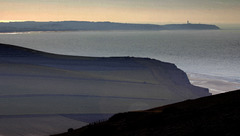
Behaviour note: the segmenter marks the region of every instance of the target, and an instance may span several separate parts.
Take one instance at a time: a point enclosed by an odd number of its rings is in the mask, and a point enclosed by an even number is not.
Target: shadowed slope
[[[34,50],[11,45],[0,44],[0,115],[1,117],[0,122],[9,122],[0,125],[4,126],[0,132],[0,135],[13,136],[24,135],[28,135],[28,131],[22,131],[21,124],[19,128],[18,118],[12,119],[6,117],[27,117],[20,121],[26,121],[24,128],[30,128],[33,135],[45,134],[49,134],[57,132],[63,132],[65,129],[57,125],[52,127],[46,131],[43,123],[36,124],[36,128],[31,127],[33,123],[28,121],[28,116],[41,115],[43,118],[46,115],[54,115],[51,118],[53,122],[58,122],[55,117],[59,115],[69,115],[74,118],[64,117],[65,126],[71,126],[72,121],[80,124],[85,121],[81,118],[76,122],[74,115],[91,115],[112,114],[122,112],[148,109],[154,107],[194,98],[210,95],[207,89],[202,88],[191,85],[185,73],[173,64],[147,58],[121,57],[87,57],[69,56],[52,54]],[[14,126],[7,131],[3,128],[9,128],[6,126]]]
[[[167,136],[171,135],[178,136],[200,136],[209,135],[224,136],[228,135],[235,136],[239,136],[240,134],[239,130],[240,122],[240,105],[239,107],[240,99],[240,90],[231,92],[202,98],[194,100],[190,100],[174,104],[152,109],[145,111],[132,112],[117,114],[112,117],[107,121],[99,123],[89,125],[71,132],[58,135],[54,136],[91,136],[96,135],[113,136],[130,136],[134,135],[141,136],[154,136],[158,135],[163,136]]]
[[[173,64],[167,63],[152,59],[146,58],[122,57],[112,57],[108,58],[100,57],[86,57],[68,56],[46,53],[25,48],[10,45],[0,44],[0,89],[1,91],[0,98],[7,98],[10,100],[3,106],[7,106],[9,110],[2,110],[0,114],[47,114],[90,113],[114,113],[132,110],[145,109],[157,106],[171,103],[191,98],[195,98],[210,95],[207,89],[196,87],[191,85],[185,73]],[[69,108],[62,109],[63,105]],[[78,105],[86,105],[79,108]],[[17,111],[15,106],[20,107]]]

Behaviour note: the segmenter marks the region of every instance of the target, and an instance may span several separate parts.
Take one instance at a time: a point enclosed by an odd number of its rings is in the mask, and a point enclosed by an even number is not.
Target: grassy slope
[[[231,92],[202,98],[194,100],[183,101],[183,102],[143,111],[132,112],[117,114],[111,118],[107,121],[89,125],[85,127],[76,130],[72,132],[56,135],[54,136],[85,136],[100,135],[109,136],[107,135],[116,136],[130,136],[134,135],[141,136],[154,136],[159,135],[164,136],[168,136],[172,135],[177,136],[196,136],[211,135],[224,136],[228,135],[235,136],[239,136],[240,134],[239,130],[240,122],[240,90]]]
[[[87,123],[75,120],[70,119],[59,115],[51,115],[46,116],[39,116],[33,117],[35,116],[13,117],[8,117],[2,118],[0,116],[0,135],[3,136],[21,136],[19,135],[30,136],[32,135],[37,136],[45,136],[51,134],[62,132],[67,129],[71,127],[73,128],[77,128],[81,126],[87,125]]]

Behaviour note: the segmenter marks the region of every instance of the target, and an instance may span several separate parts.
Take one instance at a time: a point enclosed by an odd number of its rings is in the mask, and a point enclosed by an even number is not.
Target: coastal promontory
[[[19,32],[40,31],[100,31],[121,30],[216,30],[220,29],[219,27],[215,25],[205,24],[193,24],[189,23],[185,24],[168,24],[164,25],[148,24],[138,24],[126,23],[106,22],[98,22],[78,21],[70,21],[50,22],[40,22],[28,21],[26,22],[18,22],[0,23],[0,32]]]
[[[0,134],[13,136],[22,135],[29,133],[36,135],[45,135],[63,132],[70,127],[77,128],[87,123],[101,119],[105,119],[115,113],[147,109],[180,101],[202,97],[211,95],[207,89],[194,86],[190,83],[185,72],[179,69],[173,64],[149,58],[123,57],[92,57],[70,56],[54,54],[44,52],[12,45],[0,44],[0,99],[1,103],[0,120]],[[28,129],[28,133],[21,130]],[[20,130],[17,126],[21,126]]]

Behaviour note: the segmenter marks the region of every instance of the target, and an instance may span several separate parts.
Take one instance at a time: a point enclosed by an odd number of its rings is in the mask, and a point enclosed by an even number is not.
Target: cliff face
[[[33,50],[10,45],[0,44],[0,91],[1,89],[0,99],[8,97],[9,101],[16,101],[16,106],[10,102],[4,106],[9,106],[8,110],[0,111],[0,115],[23,114],[52,114],[85,113],[114,113],[132,110],[146,109],[157,106],[171,103],[187,99],[191,99],[210,95],[207,89],[196,87],[191,85],[185,73],[173,64],[163,62],[147,58],[121,57],[100,58],[90,57],[84,57],[68,56],[51,54]]]

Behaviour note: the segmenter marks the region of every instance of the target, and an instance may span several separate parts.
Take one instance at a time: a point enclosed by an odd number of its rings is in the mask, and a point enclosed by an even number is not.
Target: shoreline
[[[192,73],[186,72],[190,82],[192,85],[201,87],[208,88],[210,93],[212,93],[212,95],[214,95],[231,91],[235,90],[240,89],[240,82],[237,82],[231,81],[223,77],[214,76],[201,74],[197,73]]]

